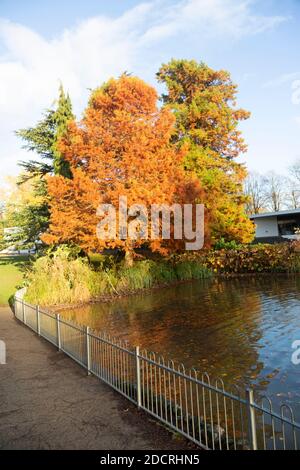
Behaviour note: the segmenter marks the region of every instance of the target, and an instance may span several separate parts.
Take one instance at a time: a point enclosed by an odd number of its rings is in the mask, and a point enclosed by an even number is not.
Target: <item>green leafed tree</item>
[[[24,169],[23,179],[27,179],[38,175],[42,177],[46,174],[55,174],[63,176],[67,178],[71,178],[71,174],[68,162],[63,157],[59,151],[57,144],[59,140],[66,132],[68,123],[74,119],[70,97],[66,95],[62,86],[60,84],[59,95],[55,109],[48,109],[44,114],[43,119],[38,122],[36,126],[16,131],[16,135],[24,141],[23,148],[28,151],[34,152],[39,158],[38,160],[21,161],[20,166]]]
[[[161,96],[164,105],[172,109],[176,117],[176,130],[172,140],[179,145],[185,145],[189,148],[184,164],[186,171],[196,173],[207,195],[205,204],[210,216],[210,220],[212,239],[216,241],[221,238],[243,242],[249,242],[253,237],[253,225],[248,219],[245,213],[245,206],[246,198],[243,193],[243,182],[247,173],[244,166],[235,159],[247,149],[238,126],[240,121],[247,119],[250,113],[242,109],[236,108],[236,101],[237,87],[232,81],[228,72],[223,70],[216,71],[210,68],[205,64],[190,60],[174,60],[162,65],[157,75],[158,81],[166,85],[167,92]]]
[[[50,216],[48,203],[47,186],[45,180],[45,175],[50,174],[60,175],[66,178],[71,178],[72,176],[68,162],[63,157],[58,148],[58,142],[65,133],[69,122],[74,120],[71,101],[69,95],[65,93],[61,84],[59,91],[59,96],[54,109],[48,109],[44,114],[43,118],[38,122],[36,126],[16,131],[16,135],[22,139],[24,149],[35,154],[37,158],[19,162],[23,171],[19,180],[20,185],[25,184],[28,180],[32,180],[36,200],[32,204],[22,205],[15,211],[10,211],[10,223],[19,227],[21,229],[15,234],[16,239],[15,242],[21,242],[28,245],[34,244],[41,234],[47,230]]]

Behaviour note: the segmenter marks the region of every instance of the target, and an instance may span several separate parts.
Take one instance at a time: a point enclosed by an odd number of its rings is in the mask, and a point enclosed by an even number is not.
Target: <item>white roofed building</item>
[[[295,209],[250,215],[250,219],[255,223],[256,228],[255,241],[262,242],[271,242],[271,243],[296,239],[300,239],[300,234],[297,234],[298,230],[300,233],[300,207],[299,209]]]

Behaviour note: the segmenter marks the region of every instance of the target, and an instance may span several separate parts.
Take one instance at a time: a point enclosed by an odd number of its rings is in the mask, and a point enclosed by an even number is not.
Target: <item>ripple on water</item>
[[[101,303],[61,312],[65,316],[78,322],[109,333],[116,337],[120,337],[149,350],[158,352],[177,361],[183,361],[187,366],[205,370],[216,377],[224,377],[229,385],[238,381],[244,385],[252,385],[262,392],[277,397],[288,397],[290,402],[299,402],[300,367],[291,363],[292,343],[295,339],[300,339],[300,278],[295,276],[272,275],[257,277],[207,280],[174,286],[117,300],[111,303]]]

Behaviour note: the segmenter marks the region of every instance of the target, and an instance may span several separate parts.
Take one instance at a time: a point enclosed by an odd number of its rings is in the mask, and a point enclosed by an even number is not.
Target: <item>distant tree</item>
[[[129,206],[135,203],[143,203],[149,210],[152,203],[169,204],[194,201],[200,190],[198,183],[185,176],[182,166],[182,157],[185,149],[179,150],[169,142],[174,129],[174,117],[170,110],[157,108],[157,92],[139,78],[123,75],[118,80],[112,79],[93,92],[83,118],[79,124],[71,123],[67,134],[61,139],[59,150],[69,163],[72,174],[72,179],[55,176],[48,177],[48,189],[50,196],[51,223],[48,233],[44,234],[43,239],[46,243],[74,243],[86,251],[97,251],[107,247],[118,247],[124,250],[128,260],[132,259],[133,249],[147,242],[146,236],[136,239],[129,234],[124,240],[118,230],[116,239],[110,238],[103,240],[97,238],[96,227],[101,218],[97,214],[97,209],[100,203],[108,203],[119,209],[119,196],[126,196]],[[168,241],[150,239],[148,243],[152,249],[163,253],[167,248]]]
[[[184,168],[187,173],[196,174],[206,194],[205,206],[209,212],[212,237],[213,241],[222,238],[239,242],[248,242],[252,240],[254,231],[252,223],[245,214],[245,204],[247,199],[243,192],[243,182],[247,173],[245,167],[234,160],[247,149],[238,126],[239,122],[248,118],[250,113],[242,109],[236,109],[236,99],[237,87],[231,80],[229,73],[223,70],[216,71],[210,68],[205,64],[190,60],[173,60],[162,65],[157,75],[158,81],[165,84],[168,92],[162,95],[162,101],[167,109],[171,109],[176,118],[176,131],[172,137],[173,141],[179,145],[187,145],[189,149],[184,161]]]
[[[295,209],[300,207],[300,159],[298,159],[288,168],[290,176],[289,180],[288,191],[288,196],[290,208],[291,207]]]
[[[297,159],[289,168],[289,172],[292,178],[297,181],[298,185],[300,185],[300,159]]]
[[[254,172],[250,173],[246,179],[244,185],[244,191],[248,198],[246,205],[246,210],[248,214],[254,213],[255,214],[265,211],[278,211],[286,208],[291,209],[295,209],[300,207],[300,179],[299,183],[294,175],[295,168],[293,168],[292,177],[288,177],[271,172],[262,175]]]
[[[246,205],[246,210],[247,214],[257,214],[265,210],[268,198],[266,191],[266,180],[265,176],[261,175],[258,173],[252,172],[246,177],[244,184],[244,190],[245,194],[248,198]]]
[[[286,202],[286,188],[287,182],[286,178],[273,172],[268,172],[265,177],[265,188],[267,200],[267,208],[271,211],[276,212],[282,210]]]
[[[300,207],[300,187],[294,179],[289,178],[287,179],[286,192],[286,206],[291,209],[296,209]]]
[[[36,180],[38,176],[25,182],[21,185],[17,183],[17,178],[9,178],[8,183],[3,214],[3,220],[5,227],[17,229],[5,235],[3,242],[6,246],[15,245],[21,247],[26,247],[30,248],[34,246],[37,239],[36,233],[42,226],[42,222],[41,204],[44,200],[44,196],[38,196],[36,189]],[[48,213],[45,214],[44,227],[48,219]]]

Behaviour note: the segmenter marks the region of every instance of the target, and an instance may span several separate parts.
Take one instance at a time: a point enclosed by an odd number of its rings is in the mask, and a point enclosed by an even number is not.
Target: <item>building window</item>
[[[290,220],[286,220],[278,221],[278,224],[279,234],[283,236],[286,235],[294,235],[297,228],[299,228],[299,223],[294,219],[288,219]]]

